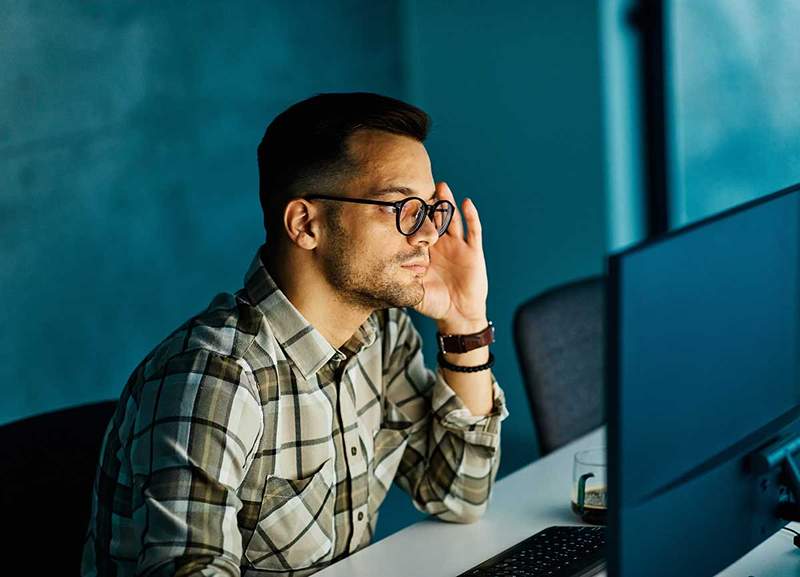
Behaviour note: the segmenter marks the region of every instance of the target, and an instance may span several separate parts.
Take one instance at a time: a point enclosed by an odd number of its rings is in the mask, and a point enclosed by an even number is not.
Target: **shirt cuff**
[[[493,373],[491,375],[493,394],[493,408],[487,415],[474,416],[460,398],[448,385],[440,369],[437,369],[435,382],[432,395],[432,407],[435,417],[443,427],[457,433],[468,442],[495,448],[499,442],[500,424],[509,414],[506,405],[504,393],[498,384]]]

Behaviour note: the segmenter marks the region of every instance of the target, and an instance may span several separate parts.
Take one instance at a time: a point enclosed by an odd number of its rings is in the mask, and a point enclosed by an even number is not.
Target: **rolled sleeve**
[[[479,445],[495,450],[498,446],[500,441],[500,424],[508,415],[504,393],[492,373],[493,401],[492,410],[486,415],[477,416],[472,414],[460,398],[448,385],[441,371],[437,370],[432,393],[432,408],[436,419],[443,427],[460,436],[468,443]]]

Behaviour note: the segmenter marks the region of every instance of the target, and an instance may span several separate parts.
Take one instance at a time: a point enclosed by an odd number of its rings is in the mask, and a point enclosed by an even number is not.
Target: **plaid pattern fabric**
[[[373,313],[345,345],[336,350],[302,316],[276,286],[256,254],[241,291],[217,296],[206,309],[173,332],[137,366],[126,385],[104,440],[94,487],[91,520],[84,549],[82,575],[307,575],[367,545],[374,532],[380,506],[393,480],[412,496],[415,507],[447,521],[466,522],[476,519],[486,508],[499,462],[500,423],[507,415],[502,391],[493,379],[495,408],[489,416],[474,417],[441,377],[424,368],[420,338],[405,311],[393,309]]]

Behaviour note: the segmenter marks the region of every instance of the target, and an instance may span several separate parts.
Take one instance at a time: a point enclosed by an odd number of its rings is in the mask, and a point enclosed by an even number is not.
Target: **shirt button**
[[[362,521],[364,517],[364,516],[363,512],[359,512],[357,516],[358,521]]]
[[[352,448],[351,446],[351,453],[354,457],[357,453],[357,449],[354,445]]]

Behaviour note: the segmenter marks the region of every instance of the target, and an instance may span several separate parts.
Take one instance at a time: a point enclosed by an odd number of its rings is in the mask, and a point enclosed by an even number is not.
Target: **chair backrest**
[[[542,456],[603,424],[604,358],[604,321],[605,277],[594,276],[553,288],[523,303],[516,311],[514,321],[514,339]]]
[[[0,426],[0,511],[6,527],[4,543],[8,554],[20,559],[34,572],[50,572],[49,567],[61,575],[79,574],[84,539],[91,512],[91,493],[105,430],[113,415],[118,401],[104,401],[97,403],[42,414]]]

